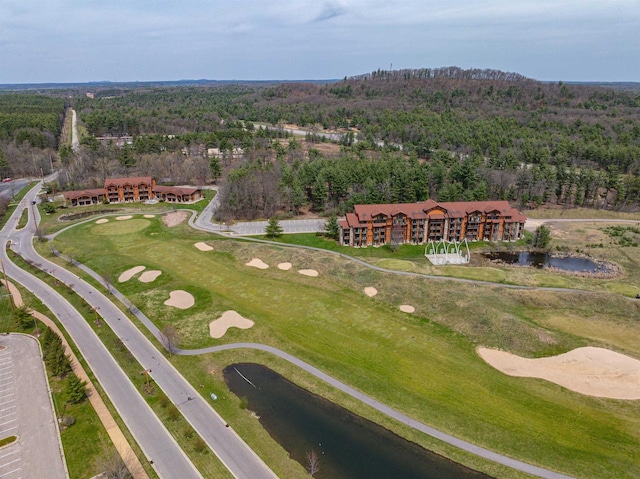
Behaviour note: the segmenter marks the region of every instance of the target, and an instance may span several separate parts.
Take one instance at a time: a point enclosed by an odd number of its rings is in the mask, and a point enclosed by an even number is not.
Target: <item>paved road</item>
[[[0,350],[0,439],[14,435],[19,438],[19,442],[5,449],[0,450],[0,477],[8,479],[29,478],[37,478],[66,479],[68,475],[60,441],[60,435],[51,399],[49,387],[37,340],[29,336],[16,334],[0,336],[0,346],[7,349]]]
[[[28,237],[33,235],[33,228],[30,233],[19,232],[14,234],[19,237],[19,244],[14,247],[22,256],[31,260],[48,272],[55,270],[55,278],[68,285],[73,285],[73,290],[95,308],[103,319],[114,331],[145,370],[151,370],[151,376],[155,382],[178,408],[202,438],[234,476],[240,479],[274,479],[275,475],[235,432],[214,410],[208,397],[202,397],[122,312],[101,292],[65,269],[43,258],[36,253]],[[161,462],[168,470],[160,476],[170,478],[200,477],[186,457],[177,458],[170,454],[164,454],[162,450],[148,451],[144,448],[146,456],[154,460],[154,466]],[[96,371],[102,364],[98,359],[95,368],[91,361],[94,351],[81,347],[89,345],[89,339],[83,335],[74,336],[74,328],[88,329],[99,344],[94,346],[96,350],[104,347],[83,319],[76,314],[72,322],[66,320],[65,313],[50,308],[62,321],[103,385],[104,381]],[[108,377],[111,373],[125,376],[115,364],[110,364],[104,372]],[[140,444],[154,439],[143,430],[140,438],[133,433]],[[47,305],[48,294],[38,295]],[[118,382],[131,383],[126,379],[119,378]],[[31,202],[32,192],[26,197],[26,201]],[[31,285],[26,288],[33,290]],[[31,225],[24,230],[30,230]],[[128,418],[133,421],[138,419]]]
[[[13,196],[19,192],[22,188],[28,184],[30,180],[26,178],[23,178],[4,183],[5,182],[0,182],[0,195],[9,198],[13,198]]]
[[[77,116],[76,111],[72,109],[72,148],[74,152],[78,150],[79,146],[79,138],[77,130]]]
[[[153,461],[153,466],[161,478],[179,478],[201,479],[202,477],[141,396],[138,390],[122,371],[109,352],[84,319],[60,294],[43,282],[13,264],[9,260],[5,250],[5,244],[9,238],[14,241],[14,249],[36,263],[42,262],[33,250],[32,241],[34,228],[33,215],[29,215],[29,224],[20,231],[14,231],[23,208],[17,208],[0,233],[0,256],[3,260],[7,275],[31,291],[50,309],[70,335],[148,459]],[[46,268],[50,270],[58,268],[57,275],[70,283],[81,284],[71,274],[47,262]],[[39,186],[29,192],[22,201],[21,205],[26,208],[34,199]],[[79,293],[86,296],[90,296],[95,293],[82,288]],[[126,342],[128,337],[124,334],[119,336]],[[106,309],[111,312],[112,320],[116,320],[112,310]],[[34,207],[31,211],[38,212]]]

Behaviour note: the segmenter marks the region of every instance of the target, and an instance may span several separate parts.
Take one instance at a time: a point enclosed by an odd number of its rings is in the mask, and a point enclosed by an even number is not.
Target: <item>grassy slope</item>
[[[581,477],[633,477],[640,474],[640,405],[636,402],[614,401],[584,397],[543,381],[506,377],[484,364],[473,351],[477,344],[488,344],[531,356],[556,353],[584,344],[607,345],[640,357],[640,344],[629,337],[632,332],[637,338],[639,309],[635,303],[626,304],[606,295],[568,295],[538,292],[522,292],[398,277],[371,271],[338,258],[313,253],[215,240],[215,252],[202,253],[192,243],[207,237],[183,226],[168,230],[157,220],[136,219],[102,225],[87,223],[55,240],[61,251],[72,249],[80,260],[115,278],[124,270],[139,264],[164,272],[152,285],[133,280],[117,286],[160,325],[170,322],[180,330],[185,348],[243,340],[268,343],[293,353],[350,384],[436,427],[503,453]],[[207,338],[207,322],[229,308],[257,321],[256,327],[247,331],[231,330],[223,342]],[[296,269],[312,267],[320,271],[320,278],[309,278],[272,268],[263,272],[243,265],[255,255],[272,265],[290,259]],[[182,312],[161,305],[172,289],[185,289],[196,296],[196,307]],[[193,365],[201,363],[203,358],[180,358],[175,361],[194,376]],[[375,299],[365,298],[360,289],[367,285],[375,285],[381,292]],[[414,304],[417,309],[415,316],[404,315],[395,308],[402,303]],[[253,444],[263,455],[268,446]],[[237,355],[226,355],[231,362]]]

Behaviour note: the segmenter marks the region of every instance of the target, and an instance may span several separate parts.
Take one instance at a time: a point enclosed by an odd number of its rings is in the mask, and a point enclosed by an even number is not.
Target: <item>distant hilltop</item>
[[[269,80],[221,80],[199,79],[182,79],[184,80],[130,81],[125,82],[109,81],[81,82],[69,83],[35,83],[13,84],[0,84],[0,91],[10,91],[69,90],[79,90],[83,91],[113,89],[128,89],[162,87],[239,85],[254,86],[268,86],[285,83],[307,83],[319,85],[335,83],[343,79]],[[465,69],[454,66],[446,67],[387,70],[380,69],[364,74],[343,77],[346,80],[393,80],[438,79],[519,82],[557,83],[557,81],[539,81],[514,72],[505,72],[500,70],[475,68]],[[563,84],[594,86],[603,87],[626,91],[640,91],[640,82],[631,82],[625,81],[615,82],[579,81],[563,80]]]

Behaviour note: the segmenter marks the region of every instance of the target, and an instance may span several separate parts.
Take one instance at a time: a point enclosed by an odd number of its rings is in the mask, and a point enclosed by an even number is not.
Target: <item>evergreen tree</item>
[[[550,231],[548,227],[542,225],[537,227],[532,237],[531,244],[534,249],[544,250],[548,248],[550,241]]]
[[[25,330],[29,329],[29,328],[33,327],[34,323],[34,319],[25,306],[21,306],[15,310],[15,318],[18,325],[20,329]]]
[[[221,177],[222,175],[222,171],[219,158],[216,156],[212,156],[210,160],[210,169],[211,175],[214,180]]]
[[[283,233],[283,229],[280,225],[278,219],[275,217],[271,217],[268,222],[268,224],[265,229],[266,237],[269,238],[275,238],[279,237]]]
[[[326,223],[325,226],[326,236],[333,239],[338,239],[339,231],[339,226],[336,215],[332,215]]]
[[[85,381],[80,380],[76,374],[70,374],[66,381],[65,390],[65,394],[67,402],[72,404],[76,404],[82,402],[87,396],[87,392],[86,388],[87,384]]]

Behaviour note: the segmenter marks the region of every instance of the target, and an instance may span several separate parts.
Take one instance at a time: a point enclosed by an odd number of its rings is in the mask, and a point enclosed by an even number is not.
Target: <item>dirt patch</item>
[[[507,375],[519,377],[531,377],[544,379],[576,392],[590,396],[617,399],[635,400],[640,399],[640,361],[636,359],[602,348],[590,347],[578,348],[557,356],[533,359],[523,358],[507,352],[480,347],[476,351],[487,363]]]
[[[198,250],[203,251],[209,251],[213,250],[213,247],[203,242],[197,242],[199,243],[195,243],[194,245]]]
[[[268,264],[264,263],[261,259],[257,258],[253,258],[252,260],[247,263],[246,262],[246,266],[254,267],[260,269],[266,269],[270,266]]]
[[[250,328],[254,325],[253,321],[243,317],[235,311],[231,310],[223,313],[221,317],[210,322],[209,327],[211,337],[218,339],[223,337],[230,327],[236,327],[242,329],[246,329]]]
[[[101,218],[103,219],[99,219],[94,223],[99,224],[103,224],[108,222],[109,220],[105,218]]]
[[[121,274],[118,279],[118,282],[122,283],[127,281],[137,274],[146,269],[146,267],[144,266],[136,266],[134,267],[129,269],[122,273]]]
[[[372,297],[378,294],[378,290],[374,287],[365,287],[364,290],[364,292],[367,296]]]
[[[156,216],[153,214],[146,214],[145,213],[144,218],[153,218]]]
[[[123,216],[119,216],[114,219],[121,221],[130,219],[134,216],[130,215],[125,215]]]
[[[142,273],[138,279],[140,282],[147,283],[153,282],[156,279],[162,274],[162,272],[158,270],[150,270]]]
[[[399,308],[402,312],[409,313],[414,313],[415,311],[415,307],[410,305],[402,304],[404,305],[400,305]]]
[[[189,213],[184,211],[176,211],[167,213],[162,216],[162,220],[164,224],[168,227],[173,227],[178,225],[185,221],[188,217]]]
[[[280,263],[277,265],[278,269],[285,271],[287,271],[291,269],[292,267],[292,263],[288,262],[282,262],[284,263]]]
[[[191,307],[195,304],[195,300],[193,296],[189,293],[183,290],[175,290],[170,292],[170,298],[164,302],[165,305],[175,307],[179,309],[187,309]]]
[[[316,277],[319,275],[318,271],[317,271],[313,269],[302,269],[304,270],[299,270],[298,273],[303,275],[312,277]]]

